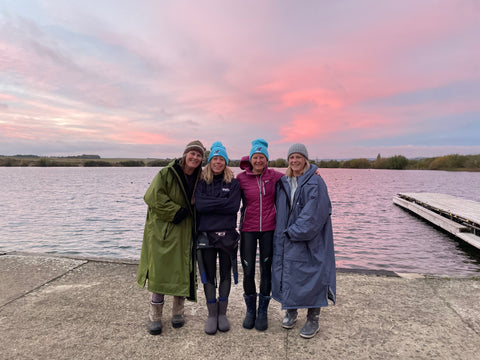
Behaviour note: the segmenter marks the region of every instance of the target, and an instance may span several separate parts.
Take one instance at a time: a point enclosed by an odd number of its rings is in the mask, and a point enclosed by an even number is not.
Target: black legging
[[[206,248],[201,250],[207,281],[204,285],[204,290],[207,302],[216,299],[216,293],[217,253],[219,257],[220,278],[219,293],[219,297],[226,298],[229,296],[231,285],[231,272],[232,264],[230,255],[225,250],[214,248]]]
[[[266,296],[270,296],[271,288],[271,272],[273,249],[273,237],[274,231],[267,231],[263,232],[241,232],[240,253],[244,277],[243,282],[244,291],[246,295],[251,295],[256,293],[255,276],[255,267],[257,248],[257,238],[259,242],[260,257],[259,259],[260,265],[260,294]]]

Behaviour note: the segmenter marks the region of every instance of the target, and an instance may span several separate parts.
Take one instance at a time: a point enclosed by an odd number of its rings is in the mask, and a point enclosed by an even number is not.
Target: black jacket
[[[228,183],[223,182],[223,174],[214,177],[213,183],[209,184],[202,180],[198,184],[195,193],[195,204],[198,216],[198,232],[220,231],[236,229],[237,225],[237,216],[240,206],[241,194],[239,182],[235,179]]]

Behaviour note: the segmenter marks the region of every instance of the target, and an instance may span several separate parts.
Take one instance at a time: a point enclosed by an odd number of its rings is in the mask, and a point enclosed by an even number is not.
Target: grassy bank
[[[324,160],[310,161],[321,168],[378,169],[415,170],[436,170],[459,171],[480,171],[480,155],[461,155],[455,154],[438,157],[426,158],[408,159],[400,154],[392,157],[382,158],[379,154],[375,160],[363,158],[344,160]],[[172,159],[110,158],[101,158],[97,155],[86,155],[67,157],[43,157],[32,155],[19,155],[17,156],[0,156],[0,166],[9,167],[116,167],[137,167],[152,166],[159,167],[166,166]],[[288,163],[285,159],[269,160],[269,167],[287,167]],[[230,160],[229,166],[234,167],[239,167],[239,160]]]
[[[172,160],[166,159],[145,159],[123,158],[93,158],[71,157],[48,157],[26,156],[0,156],[0,166],[9,167],[133,167],[156,166],[164,166]]]

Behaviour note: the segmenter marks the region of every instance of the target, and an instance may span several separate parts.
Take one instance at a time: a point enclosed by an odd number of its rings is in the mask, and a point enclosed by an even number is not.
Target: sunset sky
[[[262,137],[269,141],[270,159],[285,158],[289,146],[295,142],[305,143],[312,159],[335,159],[403,155],[409,158],[453,154],[480,154],[480,2],[475,0],[337,0],[217,1],[117,0],[80,1],[66,0],[1,0],[0,5],[0,155],[31,154],[50,156],[97,154],[103,157],[162,158],[179,156],[189,140],[200,139],[208,148],[214,141],[221,140],[233,160],[249,153],[252,139]]]

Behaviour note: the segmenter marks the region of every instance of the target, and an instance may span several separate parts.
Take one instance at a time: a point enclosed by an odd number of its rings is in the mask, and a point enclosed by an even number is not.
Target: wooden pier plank
[[[470,200],[445,194],[431,193],[403,193],[399,195],[407,196],[444,211],[445,212],[459,216],[467,219],[480,225],[480,203]]]
[[[480,236],[478,236],[480,225],[480,203],[474,201],[445,194],[431,193],[402,193],[392,199],[394,203],[416,214],[435,225],[445,230],[460,239],[479,249],[480,249]],[[448,218],[444,216],[448,214]]]
[[[456,236],[473,246],[479,249],[480,249],[480,237],[473,235],[475,234],[465,233],[457,233]]]
[[[406,200],[401,198],[394,198],[393,200],[395,204],[399,205],[413,212],[432,223],[453,234],[460,232],[466,229],[466,227],[460,224],[448,219],[441,216],[415,203]]]

